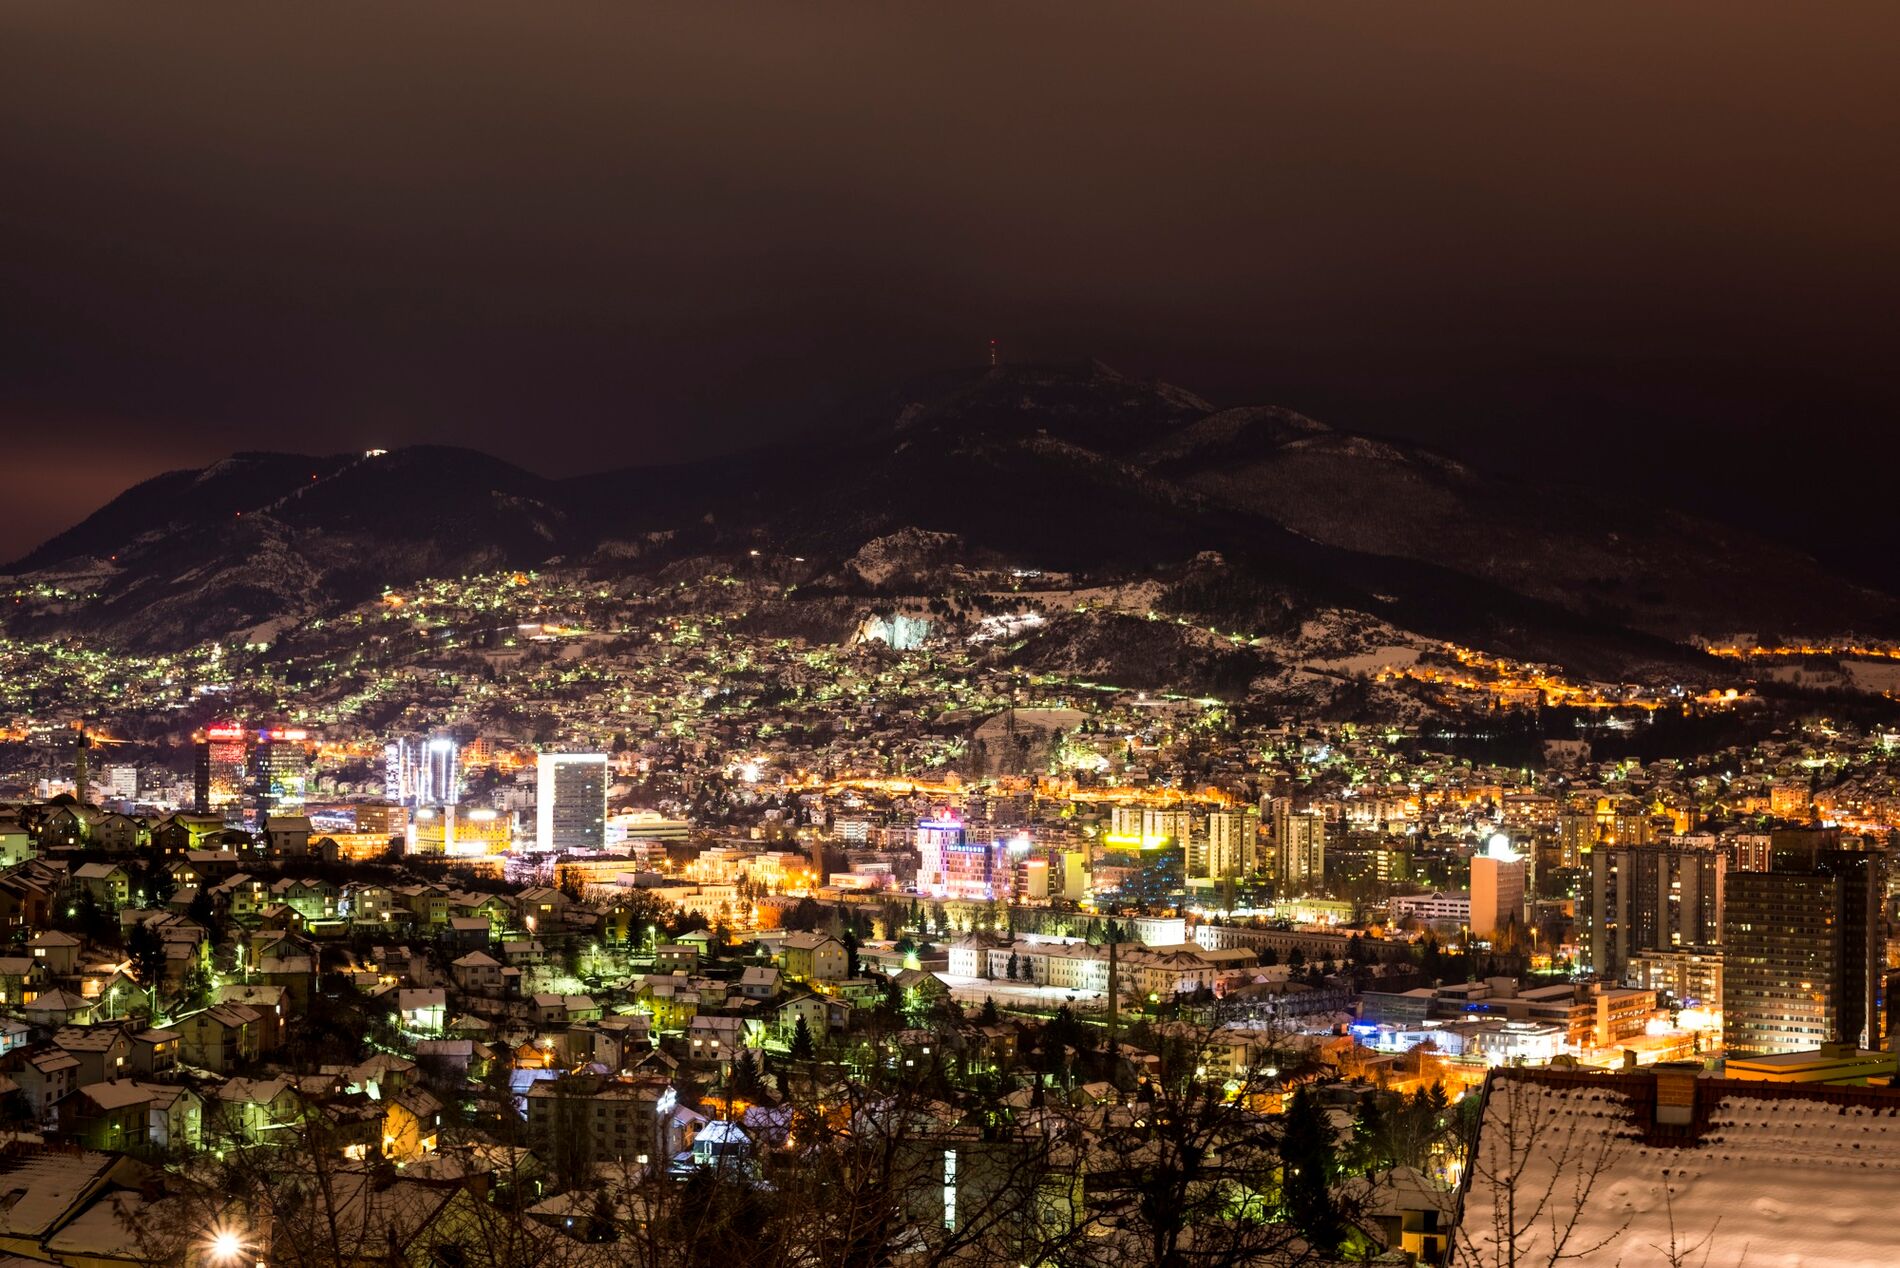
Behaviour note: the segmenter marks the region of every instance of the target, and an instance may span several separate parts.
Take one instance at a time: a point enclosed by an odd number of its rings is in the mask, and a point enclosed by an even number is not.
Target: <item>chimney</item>
[[[1654,1068],[1655,1090],[1655,1124],[1660,1125],[1689,1125],[1694,1121],[1699,1068],[1691,1064],[1660,1064]]]

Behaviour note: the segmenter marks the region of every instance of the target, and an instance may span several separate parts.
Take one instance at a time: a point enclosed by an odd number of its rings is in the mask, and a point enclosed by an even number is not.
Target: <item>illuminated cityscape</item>
[[[1342,1268],[1345,1264],[1608,1268],[1892,1264],[1885,1175],[1900,1162],[1900,548],[1888,487],[1900,384],[1877,353],[1894,283],[1889,42],[1745,3],[1706,15],[1411,9],[1055,9],[707,7],[574,15],[424,1],[375,13],[51,11],[2,16],[13,105],[1,254],[0,739],[0,1268]]]
[[[756,613],[792,587],[745,576],[753,556],[659,585],[552,569],[416,581],[248,648],[221,642],[149,657],[81,639],[11,638],[1,888],[21,955],[0,982],[18,1030],[6,1059],[21,1117],[52,1140],[163,1170],[182,1148],[246,1157],[262,1194],[301,1149],[422,1183],[504,1147],[529,1151],[545,1202],[569,1183],[622,1185],[667,1209],[709,1176],[754,1185],[797,1157],[771,1126],[817,1088],[932,1106],[930,1189],[979,1182],[984,1135],[957,1122],[1035,1098],[1106,1149],[1118,1130],[1098,1110],[1174,1096],[1269,1126],[1307,1112],[1335,1122],[1342,1252],[1398,1243],[1419,1261],[1445,1257],[1472,1184],[1470,1118],[1497,1095],[1550,1094],[1590,1075],[1650,1097],[1685,1070],[1740,1105],[1756,1081],[1875,1095],[1895,1073],[1886,984],[1900,958],[1887,853],[1900,822],[1900,721],[1852,720],[1780,698],[1717,654],[1703,690],[1593,685],[1607,711],[1565,692],[1528,703],[1412,677],[1374,722],[1288,712],[1194,690],[1155,692],[997,657],[989,614],[920,616],[902,648],[846,618],[833,639],[759,632]],[[1166,624],[1145,590],[1037,591],[996,578],[993,602],[1057,623],[1064,603]],[[1390,1235],[1348,1177],[1402,1167],[1414,1189]],[[1399,1141],[1380,1121],[1434,1107],[1430,1128]],[[1086,1204],[1060,1220],[1042,1254],[1102,1215]],[[964,1228],[961,1201],[930,1207],[934,1228]],[[1555,1071],[1573,1083],[1498,1083]],[[1395,687],[1368,658],[1360,682]]]

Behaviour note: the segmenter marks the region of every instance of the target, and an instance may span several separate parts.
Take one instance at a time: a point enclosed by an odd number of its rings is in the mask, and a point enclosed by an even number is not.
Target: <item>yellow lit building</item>
[[[413,1162],[436,1150],[442,1106],[432,1095],[420,1088],[407,1088],[385,1101],[382,1148],[384,1156],[398,1163]]]
[[[409,830],[409,853],[418,855],[481,856],[504,853],[512,846],[512,824],[508,815],[486,808],[469,809],[451,805],[421,808],[416,811]]]
[[[316,847],[326,859],[330,857],[330,849],[325,843],[334,843],[334,861],[357,862],[379,859],[389,851],[391,839],[389,835],[376,832],[357,832],[353,833],[327,833],[318,838]]]
[[[1726,1063],[1725,1076],[1731,1079],[1791,1083],[1817,1083],[1847,1086],[1866,1086],[1871,1083],[1886,1084],[1900,1071],[1900,1053],[1863,1050],[1850,1043],[1823,1044],[1819,1049],[1744,1058],[1731,1056]]]

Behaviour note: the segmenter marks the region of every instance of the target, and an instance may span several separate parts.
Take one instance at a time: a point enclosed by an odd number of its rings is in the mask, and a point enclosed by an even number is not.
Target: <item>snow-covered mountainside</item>
[[[659,576],[680,560],[723,555],[769,560],[790,591],[774,617],[798,625],[792,606],[859,593],[917,592],[948,602],[981,586],[1034,592],[1059,575],[1065,588],[1151,586],[1167,616],[1246,637],[1246,655],[1150,650],[1159,662],[1226,680],[1285,672],[1284,644],[1318,613],[1344,613],[1409,634],[1617,681],[1638,666],[1672,676],[1705,659],[1690,642],[1715,630],[1883,637],[1900,633],[1900,602],[1825,574],[1808,559],[1732,529],[1563,487],[1518,488],[1411,445],[1342,432],[1282,408],[1217,408],[1180,388],[1131,380],[1093,362],[1077,366],[1009,366],[946,376],[883,401],[813,440],[678,467],[549,480],[473,451],[431,446],[370,455],[240,454],[200,471],[173,472],[128,491],[10,568],[7,630],[27,637],[78,633],[128,647],[163,650],[214,637],[245,640],[423,578],[562,564],[603,576]],[[1120,642],[1101,613],[1051,629],[1077,667],[1102,659]]]

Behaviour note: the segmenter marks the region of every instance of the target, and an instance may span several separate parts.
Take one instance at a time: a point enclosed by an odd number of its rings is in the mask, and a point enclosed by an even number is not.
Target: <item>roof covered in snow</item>
[[[1696,1076],[1695,1070],[1665,1067],[1623,1074],[1546,1070],[1496,1070],[1487,1082],[1479,1140],[1467,1168],[1455,1262],[1464,1264],[1568,1262],[1579,1266],[1745,1263],[1752,1268],[1882,1265],[1893,1263],[1892,1199],[1900,1180],[1900,1090],[1734,1081]]]

